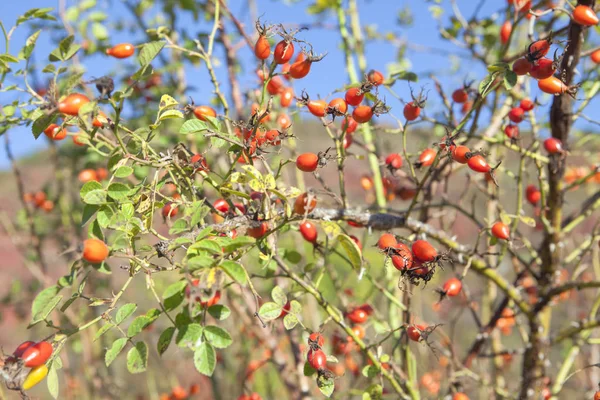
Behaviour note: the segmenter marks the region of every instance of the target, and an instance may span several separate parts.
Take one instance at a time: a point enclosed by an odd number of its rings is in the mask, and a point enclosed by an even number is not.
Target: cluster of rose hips
[[[189,390],[187,390],[181,386],[177,386],[173,387],[170,394],[164,393],[160,395],[160,400],[187,400],[192,396],[200,393],[200,386],[197,384],[193,384],[189,386]]]
[[[24,193],[23,200],[27,203],[31,203],[37,208],[42,210],[46,212],[51,212],[54,208],[54,203],[52,200],[48,199],[46,193],[42,191],[39,191],[35,193]]]
[[[512,108],[509,112],[507,116],[512,123],[507,125],[504,129],[505,135],[510,139],[514,141],[519,138],[519,129],[517,125],[523,121],[526,113],[534,109],[535,104],[531,99],[526,98],[521,100],[518,106]]]
[[[3,361],[4,366],[16,363],[19,369],[26,368],[31,368],[22,382],[13,382],[14,385],[24,391],[30,389],[40,383],[47,375],[49,371],[48,367],[46,363],[50,358],[53,352],[53,348],[52,344],[46,341],[37,342],[27,341],[19,345],[12,355],[7,357]]]
[[[428,282],[433,276],[436,267],[445,256],[438,254],[437,250],[426,240],[417,240],[413,242],[411,247],[401,241],[397,240],[396,236],[390,233],[385,233],[380,236],[377,244],[378,248],[390,258],[394,267],[402,273],[402,276],[407,276],[412,283],[417,283],[420,281]]]
[[[543,92],[555,95],[566,93],[574,96],[577,86],[568,87],[560,78],[555,75],[561,61],[561,57],[555,57],[554,60],[545,57],[549,52],[552,41],[551,34],[548,38],[539,40],[531,43],[525,56],[516,60],[513,64],[512,69],[517,75],[524,75],[528,74],[538,81],[538,88]],[[578,24],[586,27],[598,25],[599,20],[593,9],[585,5],[578,5],[574,9],[571,15],[573,21]],[[505,22],[501,29],[501,42],[507,43],[512,30],[512,26],[509,22]],[[528,1],[527,12],[531,6],[531,2]]]
[[[329,371],[326,370],[327,357],[322,348],[325,343],[325,339],[323,335],[319,332],[314,332],[309,335],[308,342],[309,349],[307,355],[307,361],[310,366],[320,374],[328,374]]]

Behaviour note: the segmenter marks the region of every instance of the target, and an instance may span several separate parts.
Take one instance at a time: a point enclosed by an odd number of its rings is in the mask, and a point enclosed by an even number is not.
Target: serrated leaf
[[[127,368],[130,373],[135,374],[140,373],[145,371],[147,367],[148,357],[148,347],[145,342],[141,341],[136,343],[134,348],[130,349],[127,355]]]
[[[118,324],[122,323],[125,319],[135,312],[137,308],[137,305],[133,303],[129,303],[120,307],[116,314],[115,321]]]
[[[46,378],[48,390],[50,394],[54,399],[58,399],[59,393],[59,384],[58,375],[56,370],[53,366],[49,369],[48,374]]]
[[[496,77],[496,73],[491,73],[486,76],[481,82],[479,86],[479,94],[483,97],[485,97],[488,93]]]
[[[279,317],[282,311],[282,306],[276,303],[272,302],[265,302],[260,308],[258,313],[263,319],[268,321],[273,320]]]
[[[418,81],[418,77],[415,73],[407,71],[400,71],[391,75],[390,77],[393,81],[398,80],[404,80],[412,82],[416,82]]]
[[[111,329],[115,327],[115,325],[111,323],[106,323],[108,324],[103,325],[96,333],[94,337],[93,341],[96,341],[103,335]]]
[[[296,300],[292,300],[290,303],[290,312],[294,313],[295,314],[300,314],[302,311],[302,305]]]
[[[119,338],[113,342],[110,349],[108,349],[105,355],[105,363],[107,367],[111,365],[112,363],[121,352],[127,343],[127,338]]]
[[[501,63],[496,63],[492,64],[487,67],[488,72],[492,73],[495,72],[500,72],[507,71],[509,70],[509,66],[507,63],[499,62]]]
[[[366,388],[364,393],[363,394],[363,400],[381,400],[383,397],[383,388],[381,385],[377,384],[373,384]]]
[[[212,376],[216,365],[216,354],[214,349],[208,342],[204,342],[194,351],[194,364],[197,371],[203,374],[208,376]]]
[[[157,350],[158,354],[162,356],[166,351],[170,345],[171,342],[175,332],[175,327],[171,326],[164,330],[161,334],[158,340],[157,345]]]
[[[28,37],[28,38],[24,47],[22,48],[20,56],[25,60],[29,59],[35,47],[37,41],[42,30],[38,30]]]
[[[362,375],[368,378],[372,378],[378,375],[379,371],[378,368],[373,365],[366,365],[362,370]]]
[[[222,249],[220,245],[215,240],[211,239],[205,239],[197,242],[188,247],[187,255],[197,253],[202,254],[203,252],[207,252],[211,254],[218,254],[218,255],[222,254]]]
[[[129,338],[130,337],[131,338],[137,335],[152,322],[152,320],[146,316],[137,316],[132,322],[128,328],[127,333]]]
[[[84,184],[80,190],[80,197],[83,199],[87,193],[88,193],[94,190],[100,190],[102,189],[102,185],[97,181],[89,181]]]
[[[318,387],[322,394],[326,396],[326,397],[330,397],[333,393],[334,389],[334,380],[331,378],[326,377],[325,375],[319,375],[317,379],[317,383]]]
[[[520,221],[527,225],[531,227],[535,227],[536,226],[536,222],[534,218],[526,216],[520,215],[519,217]]]
[[[162,297],[164,301],[165,300],[174,296],[182,294],[188,283],[186,280],[180,280],[168,286],[163,293]]]
[[[307,377],[314,375],[317,371],[310,365],[308,361],[306,361],[304,365],[303,372],[304,376],[308,376]]]
[[[53,298],[59,293],[60,289],[58,286],[52,286],[43,290],[37,295],[32,304],[31,315],[35,315],[42,311]]]
[[[224,252],[229,253],[230,253],[243,247],[257,243],[255,242],[257,241],[253,238],[248,236],[238,236],[230,242],[223,247]]]
[[[101,205],[106,203],[107,199],[107,192],[103,189],[99,189],[101,190],[93,190],[87,193],[86,194],[83,198],[83,202],[87,204],[94,205]]]
[[[73,57],[81,47],[79,44],[74,43],[75,39],[73,35],[70,35],[65,38],[59,43],[59,47],[55,49],[50,53],[49,58],[50,62],[62,61],[66,61]]]
[[[518,76],[517,75],[514,71],[507,71],[504,75],[503,82],[506,89],[509,90],[513,88],[517,83]]]
[[[284,326],[287,330],[291,330],[292,329],[296,326],[298,322],[298,317],[294,314],[286,314],[283,320]]]
[[[242,285],[246,284],[246,280],[247,276],[244,267],[240,263],[232,261],[223,261],[219,267],[225,271],[230,277],[238,283]]]
[[[127,198],[130,192],[130,188],[126,185],[121,183],[115,183],[117,182],[110,184],[107,190],[108,194],[112,199],[117,200],[121,200]]]
[[[201,132],[209,130],[208,129],[208,127],[205,122],[202,121],[194,118],[187,121],[183,124],[182,125],[179,131],[180,134],[188,134]]]
[[[128,166],[119,166],[114,172],[114,176],[118,178],[125,178],[129,176],[133,173],[133,168],[132,168]]]
[[[149,65],[152,61],[159,53],[165,45],[165,41],[155,41],[144,44],[138,55],[138,59],[140,66],[144,66]]]
[[[336,222],[330,221],[322,221],[321,220],[320,225],[324,231],[331,240],[335,240],[342,232],[342,230],[340,226]]]
[[[96,205],[85,204],[83,209],[82,216],[81,226],[84,226],[94,214],[98,211],[99,207]]]
[[[287,296],[283,290],[278,286],[276,286],[272,289],[271,294],[271,296],[274,302],[282,307],[286,305],[287,301]]]
[[[346,253],[354,269],[359,270],[362,266],[363,261],[362,258],[362,254],[360,249],[356,243],[347,234],[341,234],[338,236],[338,240]]]
[[[175,340],[176,344],[180,347],[186,348],[186,347],[190,346],[194,347],[201,337],[203,332],[203,328],[200,324],[196,323],[191,323],[184,325],[178,326],[177,336]]]
[[[194,270],[208,268],[214,265],[216,261],[213,257],[202,255],[204,256],[196,256],[191,258],[187,260],[187,266],[192,270]]]
[[[174,98],[167,94],[163,94],[165,95],[162,95],[159,103],[159,111],[163,111],[163,110],[178,106],[180,104]]]
[[[59,304],[63,297],[62,295],[57,295],[49,300],[45,305],[38,313],[34,314],[31,321],[30,326],[35,324],[46,319],[49,315]]]
[[[161,121],[169,119],[179,119],[184,118],[184,114],[181,111],[177,110],[166,110],[160,114],[159,121]]]
[[[53,123],[56,118],[56,114],[53,113],[48,115],[44,114],[37,118],[32,125],[32,132],[36,140],[41,134],[49,125]]]
[[[224,349],[230,346],[233,341],[229,333],[224,329],[213,325],[204,327],[204,335],[210,344],[216,348]]]
[[[208,308],[208,313],[214,318],[218,320],[224,320],[228,318],[231,313],[230,309],[226,306],[217,304],[212,306]]]

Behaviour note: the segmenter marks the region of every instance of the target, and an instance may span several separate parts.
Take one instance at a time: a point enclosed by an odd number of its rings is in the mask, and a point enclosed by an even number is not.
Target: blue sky
[[[407,55],[411,71],[424,75],[432,71],[438,71],[438,77],[448,90],[459,87],[466,78],[481,80],[485,74],[485,69],[478,63],[463,63],[459,71],[450,73],[456,56],[467,53],[439,37],[436,22],[428,10],[433,2],[403,0],[358,0],[362,24],[376,26],[379,32],[393,32],[397,37],[410,43]],[[327,96],[348,82],[344,70],[344,62],[340,47],[340,38],[336,30],[328,29],[336,24],[335,16],[327,15],[322,21],[325,28],[312,29],[302,33],[301,37],[312,43],[317,52],[329,51],[327,57],[321,62],[313,66],[313,73],[294,86],[297,92],[303,88],[312,95]],[[289,2],[266,0],[256,0],[259,15],[268,23],[298,24],[313,23],[317,18],[306,13],[306,7],[314,1]],[[6,1],[2,6],[2,22],[10,28],[18,16],[33,7],[57,7],[58,0],[28,0],[24,1]],[[14,154],[20,157],[48,145],[43,135],[36,141],[27,128],[17,128],[10,131]],[[386,72],[388,64],[392,63],[396,55],[395,49],[386,42],[374,42],[367,47],[367,57],[370,67]],[[85,78],[102,76],[113,71],[123,63],[134,64],[135,60],[117,60],[98,54],[86,59],[85,64],[88,69]],[[196,87],[192,93],[197,103],[201,103],[203,98],[210,95],[212,89],[205,69],[201,65],[188,68],[188,84]],[[120,0],[98,0],[98,7],[117,17],[106,21],[107,28],[119,18],[129,17]],[[248,32],[253,33],[251,17],[245,1],[231,0],[231,9],[246,25]],[[11,43],[11,53],[16,53],[31,32],[23,25],[16,30]],[[398,11],[406,7],[410,7],[415,21],[410,27],[399,27],[396,23]],[[54,48],[47,36],[39,41],[36,49],[37,59],[45,62],[45,56]],[[498,2],[486,1],[478,14],[487,17],[495,13],[502,20]],[[470,17],[478,1],[457,1],[466,17]],[[394,91],[406,100],[410,99],[408,84],[399,81],[394,87]],[[256,82],[256,76],[249,71],[241,80],[242,89],[251,88]],[[131,41],[139,44],[143,37],[133,37],[122,33],[112,38],[110,42]],[[401,116],[402,103],[394,99],[388,94],[386,98],[397,116]],[[251,49],[245,48],[239,54],[243,61],[253,62]],[[0,146],[0,168],[7,168],[8,162],[3,146]],[[450,15],[449,2],[445,0],[441,2],[445,12],[443,18],[446,22]],[[216,73],[226,83],[225,65],[221,64]],[[432,89],[432,82],[424,76],[415,87],[425,84]],[[431,109],[439,103],[432,93]],[[2,94],[2,104],[6,103],[8,95]],[[202,28],[202,24],[193,25],[191,19],[188,27],[198,26]],[[72,5],[74,0],[68,0],[67,4]]]

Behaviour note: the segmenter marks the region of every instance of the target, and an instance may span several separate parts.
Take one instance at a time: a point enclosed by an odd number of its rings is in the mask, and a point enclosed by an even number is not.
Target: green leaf
[[[128,328],[127,333],[130,338],[135,336],[137,335],[152,322],[152,320],[146,316],[137,316],[133,321]]]
[[[181,111],[172,109],[173,110],[167,110],[161,113],[159,119],[159,121],[161,121],[169,119],[179,119],[184,118],[184,114]]]
[[[128,166],[119,166],[114,172],[114,176],[118,178],[125,178],[129,176],[133,173],[133,168],[132,168]]]
[[[496,63],[492,64],[487,67],[488,72],[492,73],[497,72],[502,72],[507,71],[509,70],[509,66],[507,63],[501,62],[500,63]]]
[[[99,207],[95,205],[93,205],[85,204],[83,209],[82,216],[81,226],[84,226],[94,214],[98,211]]]
[[[199,346],[194,353],[194,364],[197,371],[203,374],[208,376],[212,376],[216,365],[216,354],[214,349],[208,342],[203,342]]]
[[[46,376],[48,390],[50,394],[54,399],[58,399],[59,391],[59,382],[57,372],[53,365],[49,370],[48,373],[47,378]]]
[[[17,26],[28,20],[37,18],[40,19],[55,21],[56,18],[47,14],[53,10],[53,8],[49,7],[47,8],[34,8],[29,10],[24,14],[18,17],[16,22],[16,26]]]
[[[102,24],[97,22],[96,22],[92,24],[92,33],[94,37],[100,41],[108,39],[109,35],[108,29]]]
[[[362,375],[368,378],[372,378],[378,375],[379,370],[378,369],[378,368],[373,365],[366,365],[362,370]]]
[[[59,43],[59,47],[52,51],[49,56],[49,60],[52,62],[61,61],[66,61],[73,57],[81,47],[79,44],[75,44],[74,41],[75,39],[73,35],[69,35]]]
[[[218,320],[224,320],[228,318],[231,313],[230,309],[227,306],[218,304],[212,306],[208,308],[208,313],[214,318]]]
[[[165,308],[170,311],[176,308],[183,302],[184,296],[184,290],[187,285],[187,281],[183,280],[182,281],[178,281],[170,285],[163,293],[163,299]]]
[[[179,105],[179,104],[174,98],[167,94],[163,94],[165,95],[162,95],[159,103],[159,111],[161,111],[175,107]]]
[[[381,400],[383,397],[383,388],[381,385],[377,384],[371,384],[370,386],[366,388],[364,393],[363,394],[362,399],[365,400]]]
[[[479,86],[479,92],[482,97],[485,97],[488,93],[489,92],[496,77],[497,73],[491,73],[486,76],[481,82]]]
[[[331,240],[335,240],[342,232],[342,230],[340,226],[336,222],[330,221],[321,221],[320,224],[324,231]]]
[[[294,314],[290,314],[288,313],[284,318],[283,320],[284,326],[287,330],[290,330],[294,328],[297,324],[299,322],[297,316]]]
[[[120,338],[116,340],[115,340],[112,345],[110,349],[108,349],[105,355],[105,363],[107,367],[111,365],[111,364],[121,352],[127,343],[127,338]]]
[[[32,304],[32,308],[31,312],[32,316],[39,314],[52,300],[59,293],[60,289],[58,286],[52,286],[43,290],[37,295]]]
[[[53,123],[56,117],[56,114],[48,114],[50,115],[43,114],[35,120],[32,126],[32,132],[36,140],[52,122]]]
[[[108,324],[103,325],[96,333],[93,340],[94,341],[98,340],[99,338],[111,329],[115,327],[115,325],[111,323],[106,323]]]
[[[322,394],[326,396],[326,397],[330,397],[333,393],[334,389],[334,380],[331,378],[326,377],[325,375],[319,375],[317,379],[317,383],[318,387]]]
[[[115,214],[113,210],[108,206],[103,206],[98,211],[96,220],[101,227],[104,228],[108,227],[111,222],[111,221]]]
[[[224,249],[223,249],[225,253],[230,253],[237,250],[237,249],[250,245],[254,244],[256,241],[255,239],[248,236],[238,236],[226,245],[225,244]]]
[[[302,305],[296,300],[292,300],[290,303],[290,311],[295,314],[300,314],[302,311]]]
[[[115,319],[116,324],[120,324],[121,323],[132,314],[136,311],[137,307],[137,305],[133,303],[129,303],[120,307],[118,311],[117,312]]]
[[[208,130],[208,127],[206,123],[200,120],[194,118],[187,121],[183,124],[182,125],[179,131],[180,134],[188,134],[206,131]]]
[[[346,253],[353,267],[357,270],[361,268],[363,263],[361,251],[357,244],[346,234],[341,234],[338,236],[338,240]]]
[[[518,77],[516,73],[512,71],[508,71],[504,74],[504,78],[503,82],[506,89],[509,90],[513,88],[516,85]]]
[[[277,318],[281,315],[282,310],[282,306],[276,303],[272,302],[265,302],[260,308],[258,313],[263,319],[268,321],[273,320]]]
[[[127,185],[120,183],[112,183],[108,188],[108,195],[115,200],[121,200],[127,198],[129,194],[130,190],[130,189]]]
[[[271,294],[271,296],[275,303],[276,303],[282,307],[286,305],[287,301],[287,296],[283,290],[278,286],[276,286],[272,289]]]
[[[99,189],[101,190],[93,190],[87,193],[86,194],[83,199],[83,202],[87,204],[96,205],[100,205],[105,204],[107,200],[106,198],[107,192],[103,189]]]
[[[130,373],[135,374],[140,373],[145,371],[147,367],[148,357],[148,347],[145,342],[141,341],[136,343],[134,348],[130,349],[127,355],[127,368]]]
[[[222,349],[229,347],[233,341],[229,333],[224,329],[213,325],[209,325],[204,328],[204,336],[214,347]]]
[[[306,361],[304,365],[303,374],[308,377],[314,375],[317,371],[310,365],[308,361]]]
[[[42,30],[38,30],[28,37],[28,38],[25,45],[22,49],[20,55],[20,57],[26,60],[29,59],[35,47],[37,41]]]
[[[45,305],[38,313],[34,314],[31,321],[30,326],[35,324],[46,319],[49,315],[59,304],[63,297],[62,295],[57,295],[49,300]]]
[[[214,265],[216,261],[213,257],[209,256],[201,255],[203,256],[196,256],[191,258],[187,260],[187,266],[192,270],[202,269],[210,267]]]
[[[158,340],[157,345],[157,350],[158,354],[162,356],[166,351],[170,345],[171,342],[175,332],[175,327],[171,326],[164,330],[161,334]]]
[[[182,326],[178,326],[178,332],[175,341],[178,346],[185,348],[190,346],[194,347],[201,337],[202,336],[203,328],[200,324],[196,323],[190,323]]]
[[[86,183],[85,183],[81,189],[80,190],[80,197],[83,199],[87,193],[88,193],[94,190],[101,190],[102,186],[99,182],[95,181],[91,181]]]
[[[534,218],[526,216],[520,215],[519,217],[520,221],[527,225],[531,227],[535,227],[536,226],[536,222]]]
[[[205,239],[192,244],[188,249],[187,254],[191,254],[207,252],[213,254],[222,254],[222,250],[220,245],[213,239]]]
[[[238,283],[242,285],[246,284],[246,280],[247,276],[244,267],[240,263],[232,261],[224,261],[219,267],[225,271],[230,277]]]
[[[393,81],[400,80],[404,80],[412,82],[416,82],[418,81],[418,77],[415,73],[407,71],[400,71],[391,75],[390,77]]]
[[[139,63],[142,67],[150,64],[154,58],[155,58],[165,45],[165,41],[155,41],[144,44],[142,48],[139,53],[138,58]]]

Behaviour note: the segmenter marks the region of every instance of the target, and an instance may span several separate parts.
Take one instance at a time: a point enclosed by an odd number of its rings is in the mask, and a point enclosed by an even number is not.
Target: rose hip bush
[[[588,111],[599,91],[595,1],[497,1],[498,14],[466,17],[459,7],[431,2],[429,9],[444,40],[470,65],[482,67],[477,80],[455,85],[440,81],[436,73],[454,73],[448,64],[429,74],[407,71],[406,42],[361,23],[361,7],[376,7],[355,1],[318,1],[307,9],[316,19],[329,18],[342,47],[331,50],[305,40],[307,26],[270,20],[268,12],[251,24],[244,23],[222,0],[188,1],[126,2],[127,16],[112,15],[91,0],[58,9],[32,9],[15,21],[2,21],[6,50],[0,57],[4,98],[0,124],[23,209],[2,223],[22,253],[33,280],[25,291],[11,290],[2,304],[30,305],[29,338],[0,359],[5,387],[25,397],[42,381],[53,398],[224,398],[251,399],[328,397],[369,399],[598,398],[597,329],[600,325],[599,192],[598,136],[588,130],[598,123]],[[26,126],[38,140],[48,140],[53,175],[40,189],[29,184],[12,155],[9,137],[16,126]],[[376,39],[398,51],[388,71],[370,69],[365,50]],[[115,69],[95,78],[86,71],[100,57],[117,60]],[[328,59],[338,50],[344,56],[345,70],[333,70]],[[48,55],[38,42],[49,33],[57,41]],[[188,373],[180,379],[166,361],[171,356]],[[345,86],[331,87],[328,74],[346,75]],[[322,94],[303,90],[305,80],[319,81]],[[14,43],[16,29],[32,31],[25,43]],[[399,24],[410,24],[410,9],[399,10]],[[116,41],[135,32],[135,42]],[[193,86],[211,89],[192,96]],[[225,69],[227,80],[219,80],[217,71]],[[53,251],[61,262],[47,260]]]

